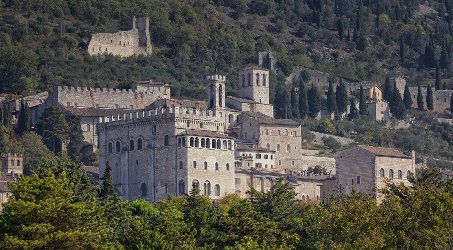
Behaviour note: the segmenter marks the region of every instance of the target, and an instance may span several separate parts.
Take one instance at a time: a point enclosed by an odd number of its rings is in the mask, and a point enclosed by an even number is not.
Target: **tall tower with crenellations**
[[[239,97],[248,99],[253,100],[258,103],[269,104],[269,70],[259,67],[254,66],[250,67],[244,69],[239,72]]]
[[[215,116],[219,110],[224,110],[225,104],[225,83],[226,77],[223,75],[210,75],[212,76],[207,76],[205,84],[206,84],[208,91],[208,108],[214,112]]]

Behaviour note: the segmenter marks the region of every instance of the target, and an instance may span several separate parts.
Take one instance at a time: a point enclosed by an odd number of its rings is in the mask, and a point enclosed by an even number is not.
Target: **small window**
[[[184,162],[180,161],[180,169],[183,169],[183,163]]]
[[[361,179],[360,181],[360,176],[357,176],[357,181],[356,182],[359,186]]]
[[[195,161],[193,161],[193,168],[197,168],[197,162]]]
[[[99,108],[99,104],[95,104],[95,108]]]
[[[287,147],[286,151],[289,152],[291,151],[291,147],[289,143],[287,146]]]
[[[276,151],[279,152],[280,150],[280,144],[277,144]]]
[[[278,165],[281,165],[281,160],[279,160],[278,163]]]
[[[139,161],[137,159],[136,161],[136,165],[138,166],[139,165]]]
[[[70,106],[70,102],[67,102],[67,107],[69,107]]]
[[[111,142],[109,142],[108,145],[108,153],[112,153],[113,149],[113,146]]]
[[[295,161],[292,161],[292,166],[294,166],[295,165]]]
[[[226,166],[226,170],[229,171],[229,164],[227,162]]]
[[[133,151],[134,149],[134,140],[130,140],[130,151]]]
[[[266,153],[264,156],[264,159],[268,159],[268,155]]]
[[[74,103],[74,107],[78,108],[77,107],[77,103]]]
[[[141,186],[141,191],[142,197],[146,197],[147,195],[147,188],[145,183],[142,183]]]
[[[219,170],[219,166],[217,162],[215,164],[215,170]]]
[[[204,162],[204,169],[207,170],[208,168],[208,163],[206,162]]]
[[[220,186],[221,185],[217,184],[215,186],[215,196],[220,196]]]
[[[402,171],[400,170],[398,170],[398,179],[402,179]]]
[[[137,149],[140,150],[142,149],[142,140],[143,139],[139,138],[137,144]]]
[[[380,171],[380,177],[383,178],[385,177],[385,172],[383,168],[381,168]]]
[[[133,109],[133,105],[130,105],[130,109]]]
[[[87,131],[91,131],[90,124],[87,124]]]
[[[394,174],[392,169],[390,169],[389,172],[389,178],[392,179],[394,178]]]
[[[235,178],[235,184],[241,184],[241,179],[239,178]]]
[[[116,142],[116,152],[120,152],[120,151],[121,145],[120,147],[120,142]]]
[[[118,104],[115,104],[115,109],[118,109]]]
[[[354,185],[354,179],[351,179],[351,184]]]
[[[169,146],[169,137],[170,136],[166,135],[164,137],[164,146]]]
[[[411,175],[411,173],[409,169],[407,172],[407,177],[408,179]]]
[[[20,166],[20,160],[17,160],[16,164],[17,162],[17,166]]]

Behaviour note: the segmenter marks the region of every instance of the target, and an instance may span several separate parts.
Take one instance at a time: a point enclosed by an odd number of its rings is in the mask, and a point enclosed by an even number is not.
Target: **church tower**
[[[208,108],[212,111],[213,109],[215,116],[218,110],[223,110],[225,106],[225,81],[226,77],[222,75],[214,75],[210,76],[207,76],[206,83],[206,84],[208,91]]]
[[[269,70],[259,67],[253,66],[242,70],[239,73],[239,97],[255,101],[256,102],[264,104],[269,104]]]

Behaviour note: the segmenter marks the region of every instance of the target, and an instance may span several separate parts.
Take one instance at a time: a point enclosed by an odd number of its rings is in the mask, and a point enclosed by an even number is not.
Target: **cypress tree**
[[[358,116],[358,111],[356,107],[354,97],[351,97],[350,102],[350,112],[348,116],[350,120],[352,120]]]
[[[20,135],[22,135],[26,132],[30,131],[31,127],[31,116],[29,107],[27,102],[25,102],[22,98],[21,102],[21,106],[19,115],[18,120],[18,131]]]
[[[409,110],[411,107],[413,102],[411,96],[409,89],[409,88],[408,84],[406,84],[404,92],[404,96],[403,100],[406,110]]]
[[[422,111],[424,110],[424,102],[422,94],[421,87],[419,86],[418,85],[417,101],[417,108]]]
[[[438,61],[436,59],[436,79],[435,86],[436,90],[441,90],[442,88],[442,84],[441,80],[440,69]]]
[[[67,112],[65,118],[68,124],[70,129],[69,134],[69,139],[70,141],[68,145],[68,155],[70,155],[74,160],[78,161],[81,159],[82,155],[81,151],[83,146],[83,139],[84,141],[83,132],[81,126],[80,117],[77,116],[69,112]]]
[[[0,154],[8,152],[7,151],[7,140],[5,138],[6,135],[4,126],[2,125],[0,125]]]
[[[366,106],[366,102],[365,97],[363,90],[363,86],[361,85],[360,85],[359,98],[359,111],[361,115],[365,115],[367,110]]]
[[[453,93],[450,98],[450,110],[453,114]]]
[[[340,41],[343,40],[344,36],[344,31],[343,24],[341,20],[342,19],[338,19],[338,25],[337,23],[338,33],[339,39]]]
[[[448,68],[450,63],[450,59],[448,54],[447,45],[447,41],[444,42],[446,43],[443,43],[441,52],[439,65],[441,69],[444,69]]]
[[[388,102],[389,102],[389,104],[391,103],[392,93],[392,91],[389,79],[388,77],[385,82],[383,95],[383,99]]]
[[[403,35],[401,33],[400,40],[400,60],[402,64],[404,64],[405,54],[404,43],[403,39]]]
[[[405,107],[399,91],[397,87],[396,86],[396,82],[395,84],[393,94],[392,103],[390,107],[391,107],[391,111],[394,117],[398,118],[396,119],[400,119],[404,118],[405,112]]]
[[[336,106],[336,102],[335,93],[333,89],[333,85],[332,82],[329,82],[329,86],[327,96],[327,109],[330,114],[336,111],[337,110]]]
[[[380,147],[384,146],[383,145],[382,141],[382,137],[380,135],[378,143],[379,148]]]
[[[295,88],[293,85],[291,92],[291,103],[292,113],[292,117],[297,118],[301,117],[300,116],[298,101],[297,95],[296,92]]]
[[[6,102],[3,106],[3,123],[5,127],[11,131],[12,129],[12,114],[10,109],[7,103]]]
[[[345,86],[341,78],[340,77],[340,82],[336,89],[336,101],[338,112],[341,114],[347,111],[348,99],[347,91]]]
[[[432,40],[430,40],[430,42],[426,44],[425,49],[424,59],[425,67],[430,68],[436,67],[435,66],[436,62],[434,49],[433,47]]]
[[[309,108],[308,106],[306,89],[305,88],[304,83],[300,78],[299,83],[299,106],[300,118],[303,119],[307,116]]]
[[[113,184],[112,177],[112,172],[113,170],[109,163],[109,161],[107,161],[105,170],[104,170],[102,178],[99,179],[103,181],[101,186],[100,189],[98,197],[102,198],[103,197],[113,196],[116,195]]]
[[[315,118],[320,111],[321,109],[321,99],[318,92],[318,89],[313,83],[312,86],[310,90],[309,91],[308,99],[309,107],[309,115],[311,118]]]
[[[432,90],[430,85],[428,85],[426,100],[427,108],[429,110],[433,110],[433,97]]]

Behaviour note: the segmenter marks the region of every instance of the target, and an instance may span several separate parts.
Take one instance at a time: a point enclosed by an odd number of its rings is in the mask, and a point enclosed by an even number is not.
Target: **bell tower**
[[[206,84],[208,91],[208,109],[213,110],[216,116],[217,110],[223,110],[225,106],[225,83],[226,77],[223,75],[210,75],[212,76],[207,76],[205,84]]]
[[[239,72],[239,97],[256,101],[254,102],[265,104],[269,104],[269,70],[259,67],[253,66],[244,69]]]

